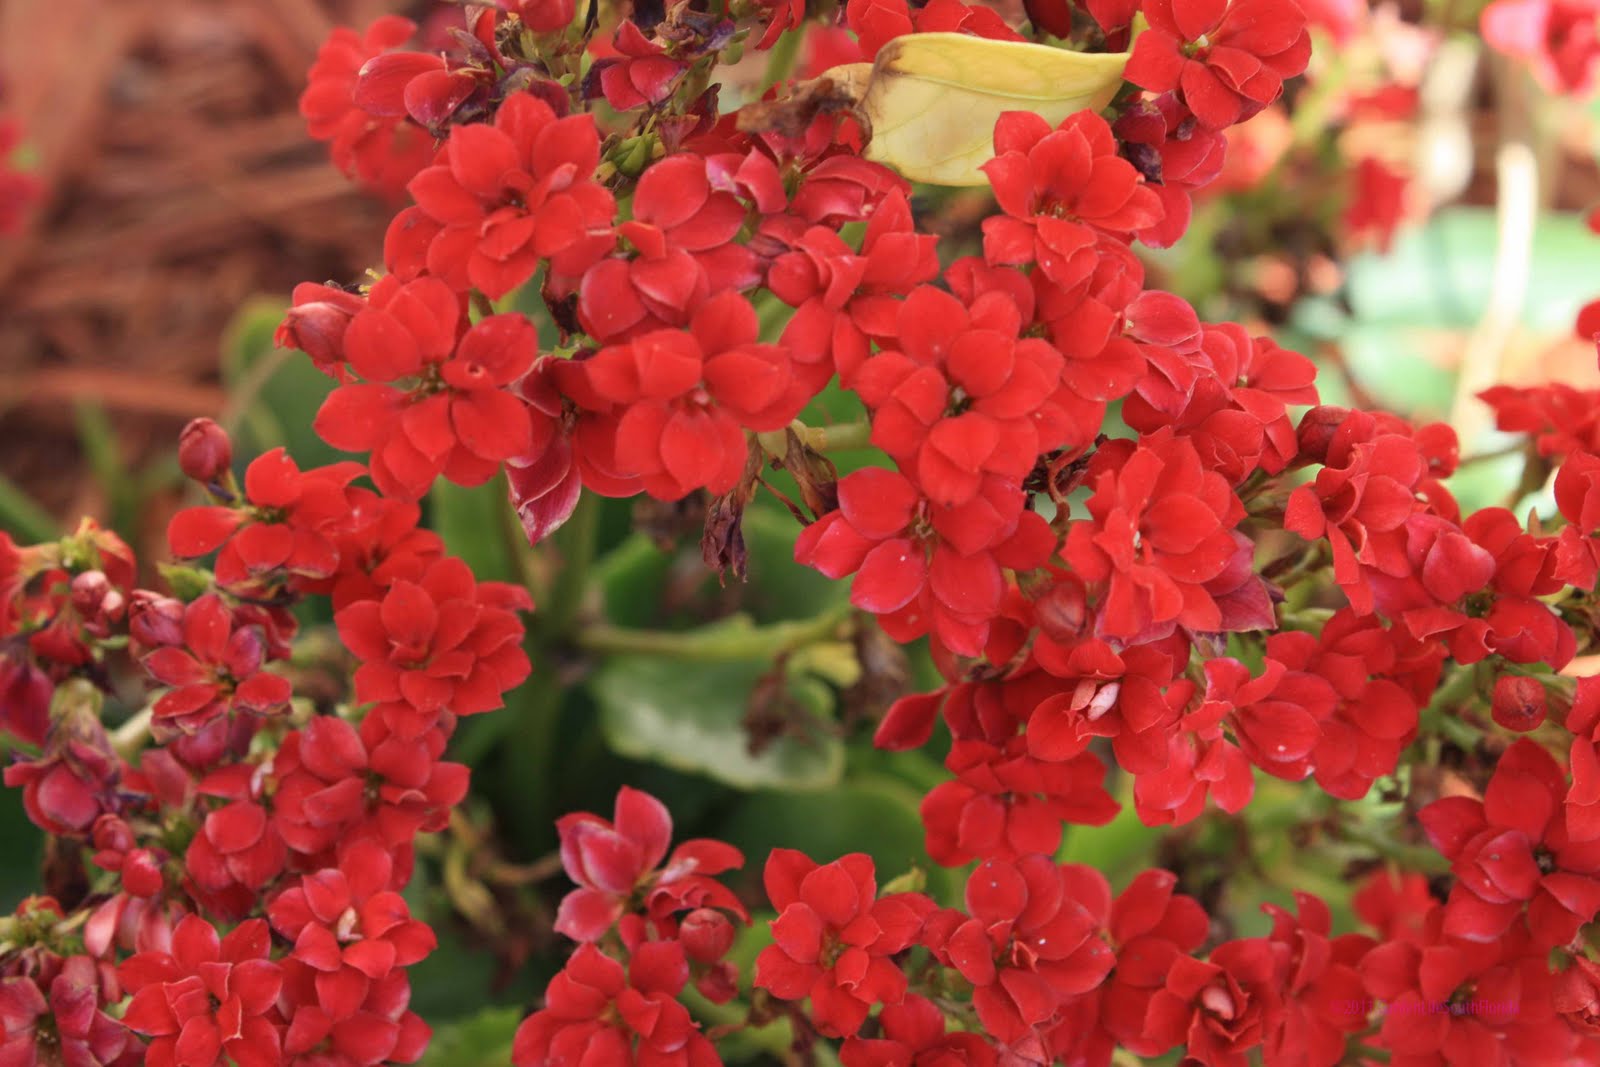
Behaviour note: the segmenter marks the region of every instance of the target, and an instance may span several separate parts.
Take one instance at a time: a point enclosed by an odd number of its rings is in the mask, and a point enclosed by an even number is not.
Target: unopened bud
[[[682,920],[679,930],[679,940],[689,958],[700,963],[711,963],[721,959],[732,945],[735,934],[732,924],[722,912],[708,908],[701,908],[691,912]]]
[[[1547,695],[1544,687],[1537,679],[1509,674],[1498,679],[1494,688],[1492,702],[1492,715],[1495,722],[1505,729],[1525,733],[1533,730],[1544,722],[1547,712]]]
[[[185,426],[180,435],[178,450],[179,465],[186,476],[204,484],[216,483],[229,471],[232,461],[232,446],[226,431],[210,418],[195,418]]]

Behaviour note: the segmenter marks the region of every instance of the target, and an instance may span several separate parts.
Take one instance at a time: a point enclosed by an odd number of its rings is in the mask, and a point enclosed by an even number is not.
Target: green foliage
[[[513,1037],[525,1012],[515,1007],[496,1007],[486,1009],[455,1022],[435,1028],[429,1049],[420,1062],[418,1067],[499,1067],[509,1064]]]
[[[811,680],[785,678],[772,686],[772,697],[789,705],[786,710],[806,735],[779,737],[754,752],[744,724],[751,695],[771,667],[760,659],[720,663],[690,663],[657,656],[615,655],[593,675],[589,684],[601,708],[601,727],[612,750],[632,758],[656,760],[676,769],[702,773],[745,790],[774,786],[796,789],[822,789],[837,783],[844,766],[843,745],[828,729],[832,701],[825,689]]]

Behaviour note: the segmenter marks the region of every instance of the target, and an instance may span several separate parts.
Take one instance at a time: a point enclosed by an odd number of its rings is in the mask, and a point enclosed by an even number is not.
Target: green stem
[[[791,426],[795,433],[808,447],[818,452],[839,451],[869,447],[872,430],[871,422],[865,420],[828,426],[808,426],[796,420]]]
[[[560,665],[555,652],[570,639],[586,598],[589,574],[596,555],[602,500],[593,493],[584,493],[568,521],[549,541],[559,556],[559,566],[545,602],[537,606],[531,635],[535,673],[525,697],[516,706],[520,713],[508,743],[508,767],[514,768],[517,779],[532,783],[517,815],[525,822],[534,840],[541,841],[553,835],[554,791],[551,778],[557,755],[557,744],[566,687],[559,677]]]
[[[545,642],[566,637],[574,627],[583,606],[591,567],[595,561],[602,500],[595,494],[587,491],[581,497],[571,517],[551,538],[560,559],[560,566],[550,587],[548,604],[540,605],[535,617],[541,639]]]
[[[762,79],[760,87],[762,94],[790,77],[798,61],[801,43],[806,35],[806,27],[802,26],[783,33],[775,43],[769,55],[767,67]]]
[[[830,637],[852,611],[847,604],[810,619],[780,622],[757,627],[743,615],[717,626],[698,631],[671,632],[622,628],[603,623],[583,628],[576,636],[578,645],[586,650],[608,654],[623,653],[653,655],[705,663],[765,658]]]
[[[1339,826],[1338,833],[1343,840],[1367,847],[1387,859],[1393,860],[1407,872],[1418,872],[1428,874],[1440,874],[1450,871],[1450,862],[1430,847],[1401,844],[1367,826],[1346,823]]]
[[[1420,732],[1440,734],[1461,747],[1469,749],[1477,745],[1480,733],[1459,717],[1457,708],[1477,693],[1479,686],[1478,667],[1474,665],[1457,665],[1452,673],[1435,693],[1429,704],[1421,713],[1419,726]]]

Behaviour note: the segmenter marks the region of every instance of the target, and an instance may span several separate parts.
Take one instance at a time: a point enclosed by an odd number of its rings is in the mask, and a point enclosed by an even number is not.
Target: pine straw
[[[0,8],[0,75],[5,85],[4,109],[18,116],[48,198],[21,236],[0,240],[0,471],[58,516],[103,510],[100,488],[84,472],[72,413],[74,403],[88,399],[105,409],[130,467],[170,447],[187,417],[216,413],[224,403],[217,375],[220,339],[236,308],[255,293],[282,295],[301,280],[352,280],[378,258],[386,210],[355,191],[329,164],[323,147],[308,140],[295,105],[316,49],[334,25],[361,25],[394,6],[384,0],[7,0]]]

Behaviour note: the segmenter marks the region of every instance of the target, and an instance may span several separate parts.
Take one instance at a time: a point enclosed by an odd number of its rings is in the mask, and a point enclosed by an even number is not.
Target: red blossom
[[[1574,842],[1565,827],[1566,776],[1552,756],[1526,738],[1514,743],[1500,759],[1481,801],[1459,795],[1435,801],[1418,814],[1432,842],[1451,862],[1457,878],[1445,910],[1445,933],[1474,942],[1490,942],[1503,935],[1526,914],[1528,931],[1538,946],[1563,946],[1600,911],[1600,842]]]
[[[1086,479],[1094,491],[1087,504],[1091,518],[1073,523],[1068,530],[1062,556],[1085,580],[1106,589],[1097,627],[1106,636],[1147,639],[1164,635],[1177,625],[1193,631],[1218,631],[1224,628],[1223,613],[1207,586],[1225,574],[1234,556],[1250,549],[1234,540],[1233,529],[1244,516],[1244,509],[1223,475],[1204,468],[1193,443],[1164,430],[1134,442],[1113,442],[1097,451]]]
[[[432,563],[416,581],[396,580],[379,600],[356,601],[337,613],[335,619],[341,638],[362,662],[355,675],[356,699],[391,706],[403,733],[414,736],[430,728],[441,714],[470,715],[501,707],[504,693],[525,681],[532,666],[521,645],[523,626],[514,611],[532,608],[524,590],[517,590],[508,607],[496,583],[478,583],[464,562],[450,556]]]
[[[1110,898],[1103,878],[1087,869],[1059,866],[1043,855],[1029,855],[1012,862],[986,860],[968,878],[964,896],[968,914],[942,913],[929,922],[927,938],[937,957],[973,984],[973,1004],[986,1033],[1008,1046],[1024,1042],[1066,1005],[1098,988],[1116,961],[1113,952],[1099,935],[1096,914]],[[1087,905],[1081,897],[1092,892]]]
[[[766,432],[785,428],[811,396],[810,387],[795,372],[784,346],[758,343],[758,318],[748,301],[734,292],[723,292],[698,307],[685,330],[657,330],[603,349],[591,357],[555,368],[556,382],[588,413],[581,419],[574,442],[585,483],[608,495],[628,495],[640,488],[661,500],[676,500],[701,487],[718,496],[735,488],[745,468],[749,448],[744,431]]]
[[[634,953],[626,968],[591,944],[583,944],[546,988],[544,1008],[525,1019],[516,1032],[511,1058],[516,1067],[541,1067],[587,1061],[623,1067],[710,1067],[721,1062],[707,1039],[698,1031],[686,1008],[675,999],[686,983],[690,971],[681,945],[673,940],[642,945]]]
[[[672,825],[670,815],[661,801],[639,790],[623,787],[616,798],[613,822],[588,813],[571,813],[557,821],[563,867],[578,887],[562,898],[554,929],[575,941],[594,942],[601,939],[627,910],[642,910],[659,920],[676,911],[693,908],[722,908],[747,921],[747,913],[734,895],[711,877],[743,865],[743,856],[737,849],[716,840],[698,839],[683,842],[668,856]],[[708,961],[695,956],[699,962],[711,962],[723,954],[716,951]]]
[[[236,710],[257,714],[268,714],[286,710],[292,691],[288,679],[263,669],[267,649],[259,629],[238,623],[220,596],[211,592],[185,606],[183,618],[183,644],[158,648],[143,656],[142,665],[156,681],[171,687],[153,706],[153,721],[192,734],[216,717]]]
[[[1217,131],[1248,118],[1279,97],[1285,80],[1303,73],[1312,51],[1304,14],[1291,0],[1144,0],[1143,10],[1151,29],[1137,37],[1125,75],[1128,80],[1157,94],[1176,90],[1201,123]]]
[[[907,991],[907,977],[890,958],[912,945],[934,903],[920,894],[900,893],[878,898],[872,859],[855,853],[821,866],[795,850],[774,849],[763,872],[767,896],[779,913],[771,925],[775,943],[762,950],[756,962],[755,984],[779,998],[790,1000],[811,999],[810,1017],[822,1033],[839,1038],[855,1034],[874,1005],[901,1003]]]
[[[283,981],[279,966],[269,959],[270,935],[265,920],[249,919],[221,938],[210,923],[195,914],[184,918],[173,931],[171,952],[142,952],[126,960],[117,971],[122,984],[134,995],[122,1019],[127,1028],[152,1038],[144,1061],[154,1067],[220,1067],[230,1061],[244,1067],[275,1067],[280,1062],[281,1032],[272,1011]]]
[[[397,272],[412,278],[424,268],[460,291],[474,286],[492,298],[500,298],[530,278],[541,261],[550,260],[554,272],[577,274],[610,249],[613,196],[592,178],[599,159],[599,141],[592,115],[578,114],[559,119],[544,99],[528,93],[515,93],[502,103],[492,124],[454,126],[435,164],[419,172],[407,186],[418,206],[396,216],[387,234],[385,258]]]

